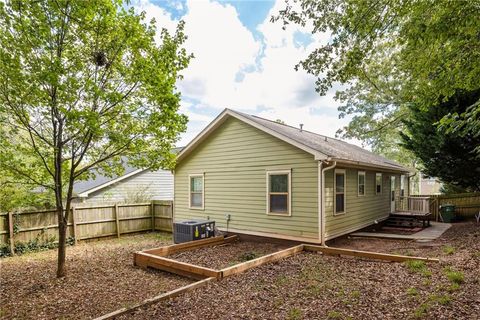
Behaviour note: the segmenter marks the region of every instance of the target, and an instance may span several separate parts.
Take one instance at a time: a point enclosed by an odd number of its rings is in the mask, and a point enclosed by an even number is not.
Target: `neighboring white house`
[[[96,204],[131,203],[148,202],[152,200],[173,200],[174,180],[172,172],[168,170],[163,170],[153,171],[146,169],[139,169],[125,165],[124,175],[116,177],[108,177],[97,174],[95,178],[85,181],[80,181],[74,184],[75,203]],[[178,152],[177,148],[172,152]]]

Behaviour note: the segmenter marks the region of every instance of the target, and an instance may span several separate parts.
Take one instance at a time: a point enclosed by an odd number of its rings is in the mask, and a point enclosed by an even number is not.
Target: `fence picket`
[[[173,221],[172,208],[173,201],[154,201],[151,203],[108,205],[102,205],[87,207],[72,206],[72,224],[72,231],[71,235],[75,238],[75,242],[82,239],[88,239],[99,238],[113,235],[118,237],[122,234],[136,232],[156,230],[155,225],[156,219],[168,219],[171,226],[171,221]],[[45,233],[47,235],[55,235],[58,231],[58,225],[56,221],[56,211],[48,210],[21,212],[17,213],[22,217],[18,231],[15,235],[15,241],[24,242],[28,242]],[[14,228],[14,220],[13,213],[0,213],[0,217],[4,216],[8,221],[3,228],[0,226],[0,244],[6,244],[10,242],[12,253],[14,248],[13,238]],[[158,206],[162,208],[162,217],[155,215],[155,207]],[[122,217],[119,216],[119,207],[128,208],[128,210],[122,211]],[[171,231],[171,229],[160,228],[164,231]],[[151,223],[144,223],[147,218]]]

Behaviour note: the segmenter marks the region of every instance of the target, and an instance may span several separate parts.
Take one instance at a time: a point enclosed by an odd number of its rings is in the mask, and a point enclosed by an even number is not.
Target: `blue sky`
[[[311,28],[291,25],[284,31],[280,22],[271,23],[270,18],[284,8],[284,0],[244,1],[181,0],[137,0],[133,5],[146,12],[148,19],[155,18],[159,27],[165,27],[173,33],[180,18],[186,22],[185,33],[189,37],[185,45],[186,49],[195,55],[188,69],[183,72],[184,79],[178,83],[178,88],[182,95],[182,112],[189,116],[188,129],[177,145],[185,145],[226,107],[271,119],[280,119],[293,126],[303,123],[305,129],[331,136],[341,127],[347,124],[348,119],[338,119],[337,102],[333,99],[334,93],[333,89],[321,98],[315,91],[315,78],[302,70],[296,72],[293,67],[319,44],[328,42],[328,34],[311,34]]]

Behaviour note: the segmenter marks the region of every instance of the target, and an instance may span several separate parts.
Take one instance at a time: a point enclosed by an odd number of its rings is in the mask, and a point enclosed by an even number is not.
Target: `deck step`
[[[399,216],[391,215],[384,223],[385,226],[394,227],[406,227],[410,228],[421,227],[422,223],[416,219],[412,217]]]

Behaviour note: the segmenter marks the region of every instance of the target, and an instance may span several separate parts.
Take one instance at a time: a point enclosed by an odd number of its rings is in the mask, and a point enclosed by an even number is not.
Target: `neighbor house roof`
[[[91,179],[83,181],[79,181],[74,184],[73,190],[74,194],[78,197],[88,197],[90,193],[98,191],[111,185],[119,182],[128,178],[149,169],[139,169],[128,165],[127,161],[122,162],[124,169],[123,174],[118,176],[116,175],[109,177],[102,175],[95,171],[95,177]],[[173,153],[177,153],[183,148],[179,147],[172,150]]]
[[[235,118],[301,149],[313,155],[315,160],[331,161],[335,161],[363,166],[376,167],[397,171],[408,172],[410,170],[395,162],[360,147],[341,140],[329,137],[273,121],[256,116],[243,113],[229,109],[226,109],[211,123],[178,154],[177,163],[188,154],[200,143],[204,140],[229,117]]]

